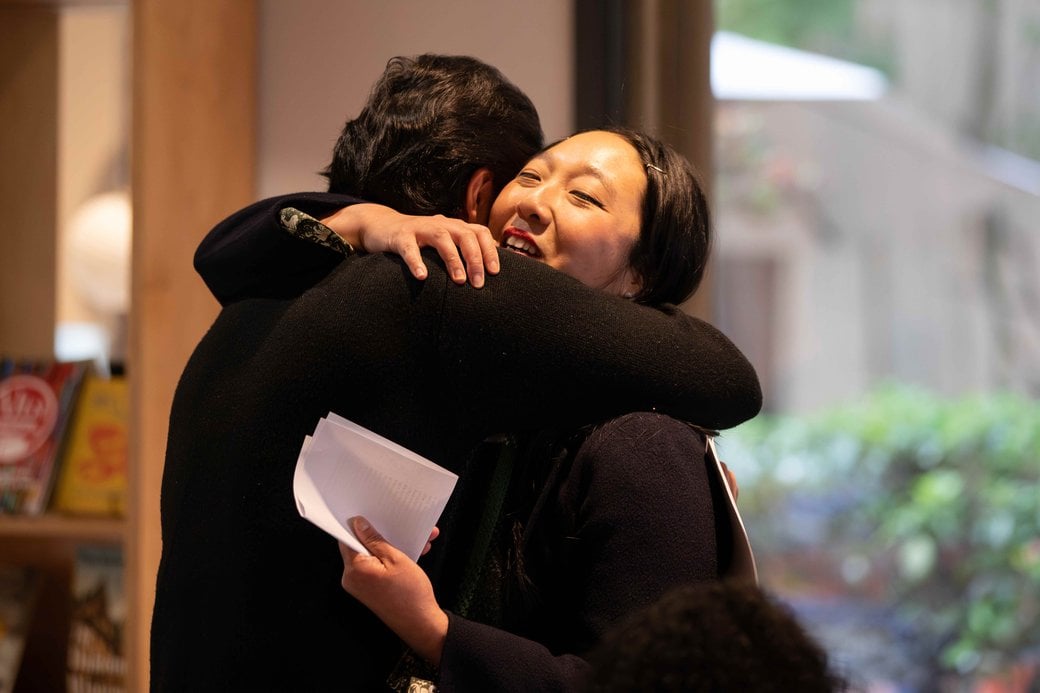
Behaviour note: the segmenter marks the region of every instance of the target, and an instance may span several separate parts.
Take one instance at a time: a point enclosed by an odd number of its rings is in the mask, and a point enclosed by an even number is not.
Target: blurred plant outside
[[[949,399],[906,386],[886,385],[853,403],[811,417],[762,416],[724,434],[719,441],[721,455],[739,476],[741,509],[752,537],[765,585],[785,596],[809,595],[864,600],[887,607],[894,620],[908,625],[928,681],[1003,672],[1019,663],[1040,658],[1040,403],[1014,395],[983,395]]]

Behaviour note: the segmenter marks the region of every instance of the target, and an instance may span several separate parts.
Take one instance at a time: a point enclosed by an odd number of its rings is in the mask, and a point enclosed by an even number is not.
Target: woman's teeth
[[[539,252],[536,246],[521,237],[511,235],[506,238],[504,245],[509,248],[533,257],[537,257]]]

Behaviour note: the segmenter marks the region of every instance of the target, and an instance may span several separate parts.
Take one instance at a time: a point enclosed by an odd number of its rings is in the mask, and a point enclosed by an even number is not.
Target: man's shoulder
[[[596,427],[586,440],[582,448],[586,454],[595,454],[603,449],[613,449],[619,447],[625,449],[648,449],[652,447],[667,447],[693,445],[702,445],[702,434],[693,426],[686,422],[658,412],[642,411],[626,414],[607,421]]]
[[[686,422],[655,411],[640,411],[626,414],[607,421],[598,427],[597,431],[606,434],[620,434],[643,436],[651,436],[663,431],[692,436],[698,436],[697,429]]]

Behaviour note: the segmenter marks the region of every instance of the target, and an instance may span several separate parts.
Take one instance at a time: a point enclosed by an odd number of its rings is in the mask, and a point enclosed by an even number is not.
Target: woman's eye
[[[605,208],[603,204],[599,200],[585,192],[574,190],[571,194],[576,198],[586,203],[594,205],[600,208]]]
[[[517,174],[517,179],[520,180],[531,181],[536,182],[540,180],[538,174],[532,171],[528,171],[524,170]]]

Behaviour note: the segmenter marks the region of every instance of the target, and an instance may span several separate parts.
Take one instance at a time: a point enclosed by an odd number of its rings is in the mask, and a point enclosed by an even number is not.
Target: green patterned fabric
[[[279,212],[279,217],[282,228],[289,233],[303,240],[321,245],[348,256],[356,253],[355,249],[331,229],[313,217],[297,209],[290,207],[285,207]]]

